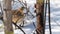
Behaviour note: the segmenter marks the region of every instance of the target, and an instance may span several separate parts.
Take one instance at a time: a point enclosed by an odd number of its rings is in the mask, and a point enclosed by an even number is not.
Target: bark
[[[5,34],[14,34],[12,24],[12,15],[11,11],[12,7],[11,6],[11,1],[13,0],[2,0],[4,1],[4,5],[3,9],[4,9],[3,13],[3,17],[4,25],[4,30]]]
[[[36,10],[37,22],[37,31],[36,29],[37,33],[38,34],[43,34],[44,26],[43,20],[44,14],[44,0],[37,0],[36,6]]]

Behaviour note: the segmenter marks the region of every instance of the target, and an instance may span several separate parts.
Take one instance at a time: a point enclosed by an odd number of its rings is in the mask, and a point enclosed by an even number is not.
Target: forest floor
[[[60,34],[60,0],[51,0],[51,28],[52,28],[52,34]],[[26,32],[26,34],[32,34],[34,32],[35,28],[31,22],[30,23],[28,23],[28,25],[26,25],[26,26],[22,27],[23,30]],[[1,27],[0,27],[0,34],[4,34],[4,29],[2,28],[3,27],[3,24],[2,21],[0,20],[0,25]],[[46,22],[46,28],[45,28],[45,32],[46,34],[49,34],[49,23],[48,22]],[[19,29],[14,30],[14,32],[15,34],[24,34]],[[47,21],[49,20],[47,19]],[[48,16],[48,15],[47,15]],[[1,25],[2,25],[2,26]]]

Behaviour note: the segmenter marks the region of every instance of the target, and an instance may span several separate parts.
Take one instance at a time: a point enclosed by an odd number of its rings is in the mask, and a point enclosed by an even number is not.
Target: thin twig
[[[16,26],[25,34],[26,34],[22,29],[22,28],[17,25],[18,24],[11,22]]]

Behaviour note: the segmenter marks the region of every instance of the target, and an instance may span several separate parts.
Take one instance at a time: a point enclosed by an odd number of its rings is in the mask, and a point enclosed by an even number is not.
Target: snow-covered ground
[[[60,34],[60,1],[59,3],[60,0],[49,0],[52,2],[50,3],[51,9],[51,22],[52,34]],[[49,34],[49,32],[48,21],[46,24],[46,31],[45,29],[46,32],[44,33]]]
[[[60,34],[60,23],[59,22],[60,22],[60,0],[50,0],[52,2],[50,4],[51,5],[51,28],[52,28],[52,34]],[[28,20],[26,20],[28,23],[27,23],[28,25],[25,26],[25,27],[22,27],[23,29],[26,32],[26,34],[32,34],[32,32],[35,29],[34,26],[33,26],[32,21],[34,21],[35,22],[36,18],[33,19],[29,21]],[[31,6],[30,10],[32,12],[34,10],[32,5],[36,3],[35,0],[29,0],[27,2],[28,3],[28,6]],[[46,32],[44,33],[49,34],[49,25],[48,25],[48,22],[46,23],[46,29],[45,30]],[[17,30],[14,30],[14,32],[15,34],[24,34],[18,28]],[[0,28],[0,34],[4,34],[4,32],[3,32],[4,30],[2,28]],[[2,22],[0,21],[0,27],[2,25]],[[32,10],[32,11],[31,10]]]

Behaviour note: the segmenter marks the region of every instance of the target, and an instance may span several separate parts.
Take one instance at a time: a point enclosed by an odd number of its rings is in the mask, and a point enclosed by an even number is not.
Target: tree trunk
[[[11,8],[12,10],[11,3],[12,0],[3,0],[4,2],[3,9],[4,9],[3,13],[3,17],[4,25],[4,30],[5,34],[14,34],[12,24],[12,15]]]
[[[36,6],[36,10],[37,22],[37,31],[36,29],[37,33],[38,34],[43,34],[44,28],[43,18],[44,16],[44,0],[37,0]]]

